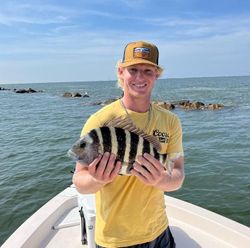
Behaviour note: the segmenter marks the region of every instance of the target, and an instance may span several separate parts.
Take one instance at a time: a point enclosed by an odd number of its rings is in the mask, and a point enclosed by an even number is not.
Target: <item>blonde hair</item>
[[[127,68],[123,66],[121,66],[122,62],[119,60],[116,65],[117,82],[117,86],[122,89],[123,89],[123,81],[119,76],[119,71],[118,73],[119,68]],[[159,67],[155,66],[152,66],[156,68],[157,72],[157,78],[158,78],[162,75],[163,71],[163,69]]]

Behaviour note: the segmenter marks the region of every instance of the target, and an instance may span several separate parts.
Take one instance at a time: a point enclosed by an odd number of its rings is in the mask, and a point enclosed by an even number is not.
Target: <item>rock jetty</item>
[[[28,88],[24,89],[26,88],[16,89],[14,87],[13,91],[12,89],[8,89],[6,88],[0,87],[0,91],[5,91],[9,90],[7,91],[12,91],[16,93],[36,93],[45,92],[42,90],[35,90],[31,88]]]
[[[181,101],[169,102],[159,102],[155,101],[156,104],[168,110],[171,110],[176,108],[180,108],[186,110],[206,110],[204,109],[212,110],[221,109],[225,106],[223,104],[219,103],[212,103],[206,104],[202,102],[198,101],[182,100]]]
[[[206,104],[202,102],[198,101],[182,100],[178,101],[169,102],[165,101],[153,101],[155,104],[163,108],[168,110],[172,110],[178,108],[180,108],[186,110],[214,110],[221,109],[225,106],[223,104],[219,103],[212,103]],[[117,100],[119,98],[111,98],[104,101],[94,103],[94,105],[106,105],[112,103],[112,102]]]

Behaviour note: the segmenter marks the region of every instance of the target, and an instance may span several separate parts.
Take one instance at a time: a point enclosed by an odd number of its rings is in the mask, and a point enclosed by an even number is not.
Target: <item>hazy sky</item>
[[[115,69],[116,62],[122,58],[124,46],[130,41],[145,40],[155,43],[160,51],[160,64],[165,70],[162,78],[177,77],[215,76],[250,75],[250,0],[122,0],[35,0],[0,0],[0,83],[19,83],[75,81],[111,80],[116,78]]]

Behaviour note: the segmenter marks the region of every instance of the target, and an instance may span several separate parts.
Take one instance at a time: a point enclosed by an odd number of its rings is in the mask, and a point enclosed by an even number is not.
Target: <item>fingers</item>
[[[143,183],[148,184],[149,184],[149,183],[148,179],[138,172],[137,170],[133,169],[131,170],[131,174],[135,176],[140,179]]]
[[[161,163],[156,159],[152,156],[146,153],[142,156],[138,156],[136,165],[137,171],[142,172],[140,173],[148,174],[144,171],[148,171],[151,174],[155,176],[159,176],[164,169]],[[137,165],[139,164],[140,166]]]
[[[99,163],[102,157],[102,156],[100,153],[96,159],[94,159],[94,161],[89,165],[88,169],[90,174],[93,175],[95,174],[97,167],[97,166]]]
[[[110,176],[110,178],[113,182],[113,180],[118,174],[121,168],[122,164],[120,161],[117,161],[115,167],[111,173]]]
[[[106,151],[103,155],[99,155],[89,166],[89,172],[98,182],[102,182],[107,183],[112,181],[118,174],[121,167],[121,163],[120,162],[116,162],[116,156],[107,152]]]
[[[137,160],[133,165],[133,169],[131,172],[132,174],[136,176],[145,183],[148,184],[154,185],[155,184],[160,180],[163,175],[164,169],[163,165],[156,159],[152,156],[146,153],[142,156],[138,156]]]
[[[149,170],[152,169],[153,166],[149,165],[145,166],[147,165],[145,165],[146,163],[145,161],[145,164],[141,164],[142,163],[135,162],[133,165],[134,170],[141,175],[149,179],[152,179],[153,175],[152,177],[152,172]]]
[[[104,163],[104,165],[106,161],[106,166],[103,166],[104,170],[103,169],[103,173],[106,177],[110,175],[113,170],[114,169],[116,156],[113,154],[104,154],[104,159],[105,157]]]
[[[145,153],[144,152],[143,157],[153,165],[156,170],[161,172],[164,171],[164,167],[160,162],[160,161],[155,158],[151,155],[147,153]]]

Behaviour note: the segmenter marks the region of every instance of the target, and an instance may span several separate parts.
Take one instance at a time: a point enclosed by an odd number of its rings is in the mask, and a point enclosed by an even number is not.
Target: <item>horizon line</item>
[[[117,79],[111,79],[107,80],[81,80],[63,81],[56,81],[38,82],[19,82],[4,83],[0,82],[0,85],[9,85],[26,84],[41,84],[58,83],[76,83],[93,82],[110,82],[117,81]],[[163,80],[180,79],[187,79],[204,78],[212,78],[229,77],[249,77],[250,75],[219,75],[215,76],[202,76],[184,77],[178,77],[160,78],[156,80]]]

